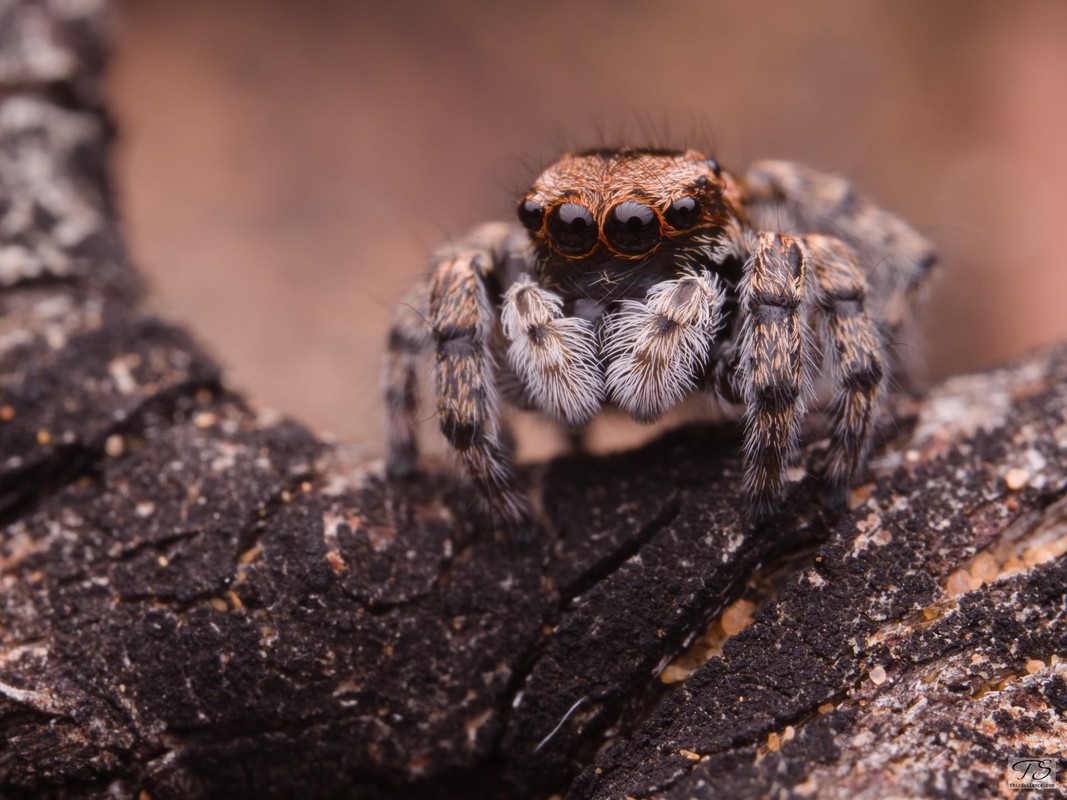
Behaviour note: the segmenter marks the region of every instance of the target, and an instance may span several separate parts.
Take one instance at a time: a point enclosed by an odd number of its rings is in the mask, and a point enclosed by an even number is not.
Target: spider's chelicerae
[[[832,432],[825,475],[831,488],[846,489],[864,465],[889,367],[885,347],[905,321],[917,288],[936,258],[931,244],[903,221],[856,194],[847,182],[791,163],[761,161],[741,177],[699,152],[626,149],[567,154],[545,170],[518,204],[519,224],[486,224],[436,254],[428,281],[416,288],[401,307],[390,337],[386,365],[390,474],[402,475],[416,468],[417,354],[434,349],[437,405],[440,427],[500,521],[514,531],[529,530],[530,506],[516,483],[500,420],[500,401],[542,412],[570,428],[581,428],[608,403],[644,423],[654,420],[695,391],[705,391],[744,408],[744,489],[754,519],[773,512],[783,493],[809,401],[818,382],[832,385]]]

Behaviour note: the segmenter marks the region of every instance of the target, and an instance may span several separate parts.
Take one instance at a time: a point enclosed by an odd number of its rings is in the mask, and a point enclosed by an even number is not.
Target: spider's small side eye
[[[609,212],[604,225],[605,234],[610,244],[620,252],[633,255],[642,254],[653,248],[660,237],[660,220],[654,209],[644,203],[633,200],[627,200],[618,204]]]
[[[542,226],[544,215],[544,209],[537,203],[531,199],[526,199],[518,205],[518,216],[520,221],[523,226],[532,231],[538,231]]]
[[[685,230],[694,226],[699,220],[699,211],[697,202],[692,196],[682,196],[672,201],[665,214],[666,220],[671,227],[677,230]]]
[[[569,255],[584,255],[592,251],[598,240],[597,226],[591,211],[583,205],[575,202],[565,202],[553,208],[548,217],[548,231],[557,247],[560,251]]]
[[[716,177],[721,177],[721,168],[718,162],[713,158],[708,158],[705,162],[706,167],[711,170]]]

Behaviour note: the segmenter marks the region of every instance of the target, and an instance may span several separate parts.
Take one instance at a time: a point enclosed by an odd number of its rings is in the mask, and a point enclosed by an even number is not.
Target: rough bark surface
[[[525,477],[542,510],[545,530],[537,545],[516,551],[472,509],[471,493],[444,468],[399,485],[385,482],[379,467],[319,441],[300,425],[261,414],[226,387],[214,362],[182,331],[148,311],[118,230],[105,166],[111,130],[99,98],[109,30],[107,9],[92,0],[8,1],[0,9],[0,797],[539,797],[555,791],[576,798],[995,796],[1012,793],[1010,762],[1018,757],[1061,757],[1067,743],[1067,505],[1067,347],[1054,348],[1002,369],[947,381],[920,398],[897,402],[898,423],[844,512],[826,513],[813,481],[799,483],[780,520],[753,532],[740,514],[738,439],[731,426],[686,428],[635,452],[606,457],[570,457],[529,469]],[[751,624],[716,648],[699,646],[723,609],[741,596],[761,605]]]

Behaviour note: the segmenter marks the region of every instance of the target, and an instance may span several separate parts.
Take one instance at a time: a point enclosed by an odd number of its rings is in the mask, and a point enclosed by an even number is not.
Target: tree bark
[[[402,483],[387,483],[379,466],[319,440],[299,424],[266,416],[225,385],[218,367],[187,334],[149,311],[119,231],[106,168],[112,128],[99,98],[111,26],[99,2],[25,1],[0,11],[0,797],[542,797],[554,792],[573,798],[992,796],[1010,791],[1011,763],[1021,757],[1058,758],[1067,748],[1067,555],[1067,346],[1056,347],[1002,368],[946,381],[919,397],[895,399],[895,426],[844,511],[829,511],[813,478],[798,482],[778,520],[754,531],[742,515],[738,433],[732,425],[688,427],[628,454],[566,457],[523,472],[545,527],[535,546],[516,549],[477,512],[470,489],[444,466]],[[738,630],[739,597],[756,608],[751,624]],[[806,445],[806,463],[818,463],[825,441]]]

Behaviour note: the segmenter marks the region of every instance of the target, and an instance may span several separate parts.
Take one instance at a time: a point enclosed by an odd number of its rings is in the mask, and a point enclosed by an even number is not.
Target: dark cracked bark
[[[572,457],[531,468],[524,476],[543,511],[545,530],[535,546],[515,551],[472,510],[471,492],[446,469],[431,469],[414,481],[389,485],[378,466],[318,440],[299,425],[262,414],[225,386],[214,363],[185,333],[150,312],[118,231],[105,168],[111,128],[98,99],[109,26],[94,2],[9,3],[0,13],[0,758],[0,796],[531,797],[569,790],[571,797],[992,796],[1005,791],[1012,758],[1062,754],[1067,733],[1064,616],[1067,348],[1052,349],[1004,369],[948,381],[918,400],[898,402],[898,427],[844,513],[827,513],[811,480],[798,485],[778,522],[753,532],[739,513],[739,444],[733,427],[691,427],[634,452],[607,457]],[[755,620],[679,685],[665,686],[657,676],[742,594],[763,604]]]

